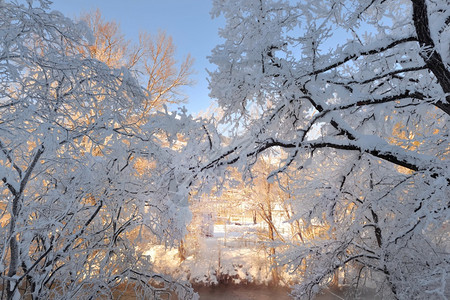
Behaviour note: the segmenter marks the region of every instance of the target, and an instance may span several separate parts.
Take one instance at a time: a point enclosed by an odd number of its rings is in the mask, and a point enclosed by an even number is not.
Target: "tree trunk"
[[[10,261],[7,276],[10,278],[16,275],[18,267],[19,255],[18,247],[15,230],[16,216],[13,214],[11,217],[9,232],[10,239],[9,241]],[[16,283],[10,279],[7,279],[7,299],[12,299],[13,297],[14,291],[16,287]]]
[[[181,240],[178,246],[178,256],[180,260],[180,262],[183,262],[186,258],[186,249],[184,245],[184,241],[182,240]]]

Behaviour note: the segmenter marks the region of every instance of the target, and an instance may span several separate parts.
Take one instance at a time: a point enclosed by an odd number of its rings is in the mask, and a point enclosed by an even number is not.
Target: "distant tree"
[[[247,211],[255,214],[255,218],[263,227],[258,232],[257,242],[263,249],[266,255],[271,277],[269,282],[273,285],[278,285],[283,278],[281,269],[279,267],[277,261],[278,248],[283,246],[286,237],[280,227],[280,220],[287,221],[282,209],[284,193],[280,190],[279,186],[272,182],[268,182],[265,178],[276,165],[273,159],[273,154],[268,154],[255,163],[250,175],[252,177],[244,179],[236,189],[241,193],[245,190],[245,197],[240,197],[240,201],[246,203]]]
[[[121,33],[120,25],[113,21],[107,21],[103,19],[100,10],[96,11],[82,15],[80,19],[85,22],[92,31],[94,41],[87,46],[80,49],[83,54],[88,57],[97,59],[107,64],[108,66],[116,68],[125,67],[133,72],[138,79],[138,82],[145,88],[148,95],[144,108],[142,112],[147,115],[151,112],[161,108],[165,104],[182,103],[185,99],[181,93],[180,88],[192,84],[191,78],[193,60],[189,55],[179,64],[175,58],[175,46],[171,37],[161,30],[155,37],[146,32],[141,32],[139,36],[139,41],[135,43],[129,40]]]
[[[211,74],[211,96],[216,98],[224,114],[222,122],[235,124],[234,129],[229,134],[235,139],[204,166],[202,170],[221,169],[228,165],[237,165],[244,174],[250,172],[255,163],[266,151],[275,148],[284,153],[281,163],[267,178],[276,182],[282,173],[298,172],[290,186],[295,193],[292,219],[328,226],[327,239],[318,236],[314,242],[294,243],[284,259],[295,270],[302,266],[303,281],[292,293],[298,297],[312,298],[321,287],[329,283],[337,271],[347,268],[360,271],[346,273],[354,286],[361,284],[364,276],[375,282],[380,293],[399,299],[436,297],[445,298],[449,295],[448,285],[450,270],[447,235],[440,235],[448,229],[450,191],[448,124],[450,109],[450,9],[446,0],[296,1],[249,0],[229,1],[216,0],[212,12],[213,16],[225,15],[226,27],[219,32],[225,41],[214,49],[210,60],[218,66]]]
[[[179,157],[184,148],[189,155],[194,147],[202,149],[205,142],[202,129],[207,127],[200,121],[194,121],[184,113],[155,112],[148,119],[148,90],[140,86],[135,74],[126,68],[113,68],[95,58],[88,57],[79,51],[89,43],[89,29],[81,24],[75,23],[58,12],[49,12],[50,1],[5,1],[0,3],[0,187],[1,200],[0,257],[0,275],[2,279],[2,299],[16,299],[28,297],[35,299],[75,299],[112,298],[116,287],[133,283],[137,296],[147,299],[155,296],[157,286],[176,291],[182,299],[190,299],[194,296],[189,284],[179,283],[168,277],[153,273],[151,264],[137,244],[135,236],[144,231],[150,232],[155,239],[167,244],[176,244],[183,236],[190,217],[184,183],[188,169]],[[201,130],[188,131],[193,126]]]

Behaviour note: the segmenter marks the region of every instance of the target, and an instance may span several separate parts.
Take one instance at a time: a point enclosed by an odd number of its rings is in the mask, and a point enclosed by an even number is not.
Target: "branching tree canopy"
[[[320,222],[329,226],[329,238],[293,246],[283,259],[295,270],[302,266],[303,283],[293,292],[295,296],[309,298],[338,271],[347,267],[360,270],[353,275],[355,286],[362,282],[361,278],[370,276],[384,296],[405,299],[435,297],[448,298],[450,266],[448,230],[450,173],[448,168],[449,142],[448,118],[450,113],[450,11],[447,0],[280,1],[263,0],[215,1],[212,16],[225,15],[227,25],[219,32],[226,41],[214,49],[210,61],[218,66],[211,74],[211,96],[216,98],[224,114],[223,123],[235,123],[234,141],[206,165],[204,169],[220,168],[232,164],[240,166],[243,173],[249,173],[256,160],[269,149],[275,148],[285,153],[278,169],[267,178],[276,182],[279,173],[295,174],[297,194],[293,205],[297,207],[294,218],[310,222]]]
[[[279,164],[267,179],[289,189],[289,199],[284,199],[295,224],[319,224],[327,232],[311,240],[297,239],[277,259],[302,277],[301,284],[293,290],[293,296],[310,298],[341,271],[355,288],[365,282],[373,282],[382,296],[401,299],[448,297],[450,266],[448,228],[450,191],[448,120],[450,110],[450,11],[446,0],[334,0],[330,1],[214,0],[213,16],[223,14],[228,22],[221,32],[225,42],[215,48],[210,59],[218,68],[211,75],[211,95],[217,99],[224,115],[222,122],[236,125],[227,140],[219,137],[210,121],[192,119],[184,113],[168,113],[161,104],[180,100],[176,96],[177,88],[189,82],[190,58],[176,69],[171,40],[162,34],[154,40],[144,35],[135,49],[121,35],[116,24],[104,22],[98,13],[85,17],[88,26],[71,21],[57,12],[50,12],[50,0],[0,1],[0,250],[0,272],[3,298],[14,299],[30,296],[34,299],[88,299],[112,296],[116,287],[133,281],[138,297],[151,298],[159,286],[177,291],[180,298],[193,298],[191,286],[152,272],[151,264],[138,246],[136,236],[149,233],[158,241],[172,246],[182,239],[189,219],[188,192],[216,177],[221,183],[229,165],[237,166],[250,179],[256,162],[269,152],[280,153]]]
[[[85,55],[80,49],[90,44],[90,34],[86,25],[75,23],[58,12],[50,12],[48,0],[19,2],[0,1],[0,190],[1,198],[0,257],[0,275],[2,279],[2,298],[17,299],[30,296],[34,299],[90,299],[102,297],[111,298],[116,286],[133,282],[137,295],[147,299],[154,296],[156,287],[174,290],[184,299],[190,299],[194,296],[189,285],[152,272],[151,264],[136,244],[135,235],[147,230],[161,242],[171,244],[182,238],[190,215],[182,183],[188,171],[178,158],[182,151],[209,145],[197,134],[207,126],[182,112],[178,114],[162,110],[149,115],[149,91],[141,86],[135,74],[125,67],[118,68]],[[201,130],[187,131],[193,126]]]

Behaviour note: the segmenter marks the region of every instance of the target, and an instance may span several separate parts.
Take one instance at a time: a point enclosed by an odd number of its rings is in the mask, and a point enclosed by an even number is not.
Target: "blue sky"
[[[197,82],[194,86],[185,88],[183,92],[188,96],[189,103],[185,105],[190,113],[196,113],[202,110],[205,111],[209,105],[207,74],[205,68],[210,70],[215,67],[209,64],[207,57],[215,46],[221,42],[218,36],[218,28],[225,22],[220,19],[211,19],[209,13],[212,5],[211,0],[130,0],[126,1],[120,0],[53,0],[52,8],[60,11],[65,15],[72,18],[77,17],[82,13],[92,11],[99,8],[104,19],[117,21],[121,26],[121,30],[128,39],[137,39],[140,31],[146,31],[150,33],[156,33],[160,29],[165,31],[172,36],[177,49],[177,58],[180,62],[188,53],[195,59],[193,79]]]

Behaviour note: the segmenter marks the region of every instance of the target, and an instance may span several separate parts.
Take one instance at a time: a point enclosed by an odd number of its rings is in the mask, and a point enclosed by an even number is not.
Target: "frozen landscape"
[[[117,21],[105,19],[99,9],[72,18],[54,9],[52,0],[0,0],[0,300],[41,299],[212,299],[450,299],[450,173],[449,169],[450,63],[450,8],[447,0],[211,0],[210,18],[220,18],[221,27],[214,37],[218,42],[207,57],[213,67],[207,70],[210,107],[195,115],[185,107],[184,89],[193,84],[194,58],[187,54],[181,58],[176,54],[176,42],[167,32],[147,28],[130,40]],[[120,1],[124,15],[128,9],[141,11],[153,2],[136,0],[135,6]],[[177,26],[188,33],[188,12],[189,6],[175,18]],[[116,9],[117,0],[110,0],[107,9]],[[176,14],[175,9],[159,13]]]

